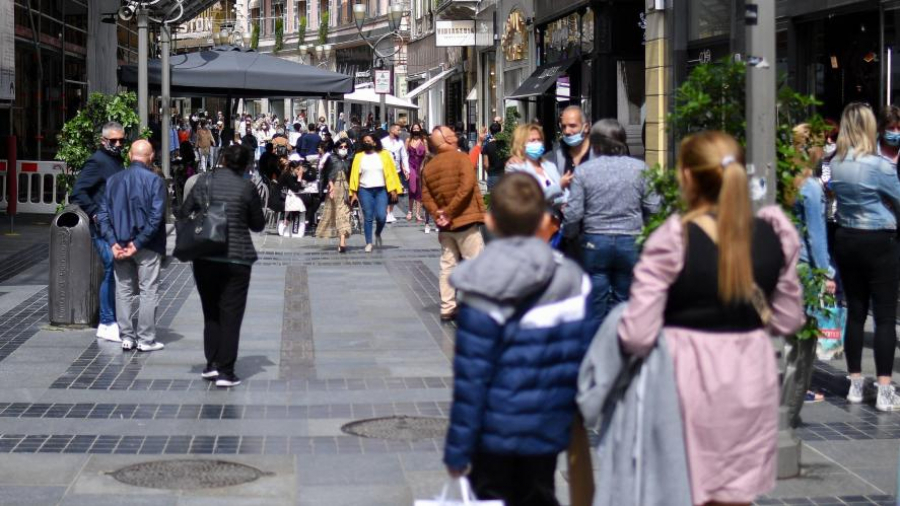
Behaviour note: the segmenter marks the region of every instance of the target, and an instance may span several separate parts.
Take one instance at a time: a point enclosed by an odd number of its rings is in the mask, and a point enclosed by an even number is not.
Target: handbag
[[[459,477],[456,481],[460,489],[460,499],[449,499],[448,495],[451,482],[445,483],[441,495],[432,500],[415,500],[414,506],[504,506],[504,501],[500,500],[478,500],[475,496],[467,477]]]
[[[817,321],[820,332],[817,345],[817,357],[821,360],[831,360],[840,357],[843,351],[843,346],[844,334],[847,316],[847,309],[837,304],[835,305],[827,305],[817,308],[812,312]]]
[[[306,212],[306,207],[301,198],[294,192],[289,190],[287,193],[285,200],[285,212]]]
[[[175,224],[176,232],[176,242],[173,254],[179,261],[192,261],[201,257],[221,255],[227,252],[227,221],[226,206],[224,202],[211,203],[211,191],[214,172],[200,176],[205,179],[206,187],[206,197],[199,211],[192,212],[189,216],[178,219]]]

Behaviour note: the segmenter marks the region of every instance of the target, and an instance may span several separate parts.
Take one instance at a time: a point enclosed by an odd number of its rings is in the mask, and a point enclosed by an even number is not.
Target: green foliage
[[[735,137],[742,146],[746,144],[746,65],[727,58],[720,61],[695,67],[688,78],[676,91],[673,111],[668,118],[669,127],[677,139],[682,139],[690,134],[707,130],[721,130]],[[811,163],[807,150],[798,150],[794,145],[793,128],[802,122],[810,125],[812,144],[821,146],[827,126],[819,115],[813,112],[818,103],[814,97],[800,94],[781,82],[777,91],[777,111],[776,142],[777,164],[776,175],[777,201],[789,216],[793,216],[793,206],[798,196],[796,183]],[[661,197],[662,211],[649,221],[642,234],[641,242],[670,215],[684,208],[674,169],[657,166],[648,171],[648,182]],[[833,303],[833,297],[822,296],[826,272],[801,266],[799,274],[804,286],[804,301],[808,311]],[[798,339],[815,337],[820,333],[815,318],[808,318],[806,325],[797,334]]]
[[[318,43],[321,45],[326,43],[328,34],[329,26],[329,14],[327,11],[322,13],[320,24],[318,32]]]
[[[510,156],[510,151],[512,144],[513,134],[518,124],[518,120],[521,116],[518,111],[517,107],[507,107],[502,131],[495,136],[500,160],[507,160]]]
[[[58,175],[58,183],[68,193],[81,170],[88,159],[99,146],[102,126],[109,121],[116,121],[124,126],[127,139],[149,138],[151,134],[149,129],[138,132],[139,120],[137,110],[137,98],[135,92],[123,92],[113,95],[107,95],[100,93],[92,93],[83,109],[79,110],[75,117],[65,123],[61,132],[57,137],[59,147],[54,159],[66,162],[66,173]],[[125,150],[126,157],[131,143],[126,141]]]
[[[298,31],[298,50],[300,45],[304,44],[305,42],[307,27],[307,17],[302,17],[299,22]]]
[[[257,50],[259,45],[260,31],[260,27],[259,22],[253,25],[250,44],[252,49]]]
[[[284,28],[282,19],[277,19],[275,22],[275,40],[273,50],[274,53],[276,53],[283,49]]]

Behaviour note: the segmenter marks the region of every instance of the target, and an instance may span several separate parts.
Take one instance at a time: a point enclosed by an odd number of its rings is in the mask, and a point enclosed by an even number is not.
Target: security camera
[[[131,4],[126,4],[119,8],[118,12],[118,16],[124,21],[130,21],[133,17],[135,13],[135,9]]]

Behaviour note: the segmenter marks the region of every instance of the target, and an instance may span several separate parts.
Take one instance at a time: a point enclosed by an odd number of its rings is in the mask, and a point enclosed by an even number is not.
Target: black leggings
[[[877,376],[891,376],[894,363],[895,348],[897,339],[895,325],[898,291],[900,280],[900,245],[895,231],[876,231],[841,228],[836,233],[835,246],[836,258],[848,305],[848,315],[845,332],[845,350],[849,373],[862,373],[861,363],[864,340],[864,327],[871,299],[875,325],[874,348]]]

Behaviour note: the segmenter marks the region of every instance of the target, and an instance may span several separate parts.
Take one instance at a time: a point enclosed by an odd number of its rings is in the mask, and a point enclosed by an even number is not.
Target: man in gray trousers
[[[116,297],[116,315],[124,350],[154,351],[163,349],[164,345],[156,341],[156,317],[161,259],[165,252],[166,239],[164,214],[166,194],[164,182],[150,167],[155,156],[151,145],[146,139],[133,142],[129,155],[132,162],[129,168],[114,175],[107,180],[105,192],[98,215],[103,236],[110,245],[115,259]],[[139,296],[140,302],[136,333],[131,318],[134,299]]]

